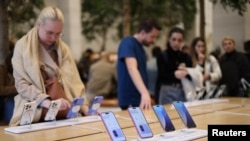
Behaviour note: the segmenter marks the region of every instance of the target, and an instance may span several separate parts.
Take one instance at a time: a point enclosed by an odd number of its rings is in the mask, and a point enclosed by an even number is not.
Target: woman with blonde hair
[[[15,103],[14,112],[10,124],[11,126],[15,126],[19,125],[24,104],[30,101],[36,101],[37,107],[34,118],[32,122],[41,122],[44,118],[42,114],[43,109],[48,109],[52,99],[50,95],[46,92],[46,88],[45,81],[55,76],[59,79],[63,89],[64,93],[64,97],[58,99],[62,102],[59,112],[64,110],[68,110],[73,99],[79,97],[84,97],[84,103],[80,110],[80,114],[87,115],[88,109],[88,102],[85,95],[85,88],[80,78],[75,61],[69,48],[62,40],[61,37],[64,24],[64,17],[62,13],[58,8],[54,7],[45,7],[41,12],[37,20],[36,24],[28,33],[18,40],[15,46],[14,54],[12,60],[14,72],[13,73],[15,80],[15,85],[19,94],[15,98]]]

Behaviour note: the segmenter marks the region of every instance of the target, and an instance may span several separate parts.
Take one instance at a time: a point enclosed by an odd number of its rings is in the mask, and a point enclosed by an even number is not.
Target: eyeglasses
[[[60,32],[59,33],[55,33],[52,31],[46,30],[44,26],[43,25],[43,29],[46,35],[46,36],[51,38],[52,37],[59,38],[57,37],[62,37],[64,34]]]

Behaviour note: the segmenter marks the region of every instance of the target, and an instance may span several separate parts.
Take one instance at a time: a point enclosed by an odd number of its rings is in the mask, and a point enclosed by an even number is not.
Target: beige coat
[[[13,68],[14,70],[13,74],[15,79],[15,85],[19,94],[15,98],[15,106],[13,115],[9,125],[11,126],[15,126],[19,125],[21,117],[24,104],[29,101],[36,101],[38,106],[42,101],[48,97],[45,88],[43,79],[40,71],[40,67],[44,64],[40,61],[39,57],[45,60],[44,62],[52,62],[46,59],[51,59],[50,57],[40,56],[39,50],[38,29],[35,27],[31,30],[16,43],[14,53],[12,60]],[[84,103],[82,107],[88,106],[88,102],[85,95],[85,88],[79,76],[75,61],[68,46],[60,39],[57,44],[58,46],[58,53],[59,67],[55,68],[57,73],[61,76],[66,97],[71,103],[74,97],[84,97]],[[36,114],[32,122],[38,122],[40,118],[42,109],[41,107],[37,106]],[[48,66],[53,66],[49,63]]]

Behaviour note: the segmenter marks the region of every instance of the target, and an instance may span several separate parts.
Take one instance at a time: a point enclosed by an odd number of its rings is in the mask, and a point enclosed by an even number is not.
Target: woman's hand
[[[58,99],[61,101],[61,105],[59,111],[69,109],[71,104],[70,103],[69,101],[63,98]]]
[[[203,81],[210,80],[210,76],[209,73],[205,73],[203,76]]]
[[[187,70],[176,70],[175,73],[175,77],[179,79],[181,79],[185,77],[186,77],[187,73],[188,74]]]
[[[43,101],[41,105],[41,107],[43,107],[49,109],[51,102],[49,99],[47,99]]]

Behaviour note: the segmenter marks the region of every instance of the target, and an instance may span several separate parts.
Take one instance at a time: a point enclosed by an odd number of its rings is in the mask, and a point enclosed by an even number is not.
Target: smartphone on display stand
[[[31,124],[33,120],[35,113],[37,105],[35,101],[31,102],[28,102],[24,104],[24,106],[20,122],[20,125],[24,125]]]
[[[139,134],[140,138],[148,138],[153,137],[153,134],[151,129],[142,111],[139,107],[129,107],[128,110],[130,116],[136,129],[138,134]]]
[[[162,127],[166,132],[170,131],[174,131],[175,129],[175,128],[165,109],[163,105],[154,105],[153,108],[154,112],[156,115]]]
[[[214,98],[218,98],[222,96],[225,90],[226,86],[225,85],[221,85],[217,91],[214,96]]]
[[[186,107],[182,101],[174,101],[173,104],[178,113],[186,127],[189,128],[195,128],[196,126],[196,125],[193,119],[188,111]]]
[[[97,115],[98,113],[98,111],[103,100],[104,99],[103,96],[95,96],[91,105],[88,112],[88,115]]]
[[[56,120],[56,117],[61,105],[61,100],[55,100],[51,101],[51,103],[47,112],[45,116],[45,119],[43,120],[47,121]]]
[[[71,106],[66,116],[66,118],[74,118],[78,117],[79,112],[82,105],[84,101],[84,98],[80,97],[81,98],[74,98],[73,103],[72,101]]]
[[[104,124],[107,131],[111,140],[114,141],[125,141],[126,139],[126,138],[116,118],[113,112],[102,112],[100,115],[101,118],[103,123]]]

